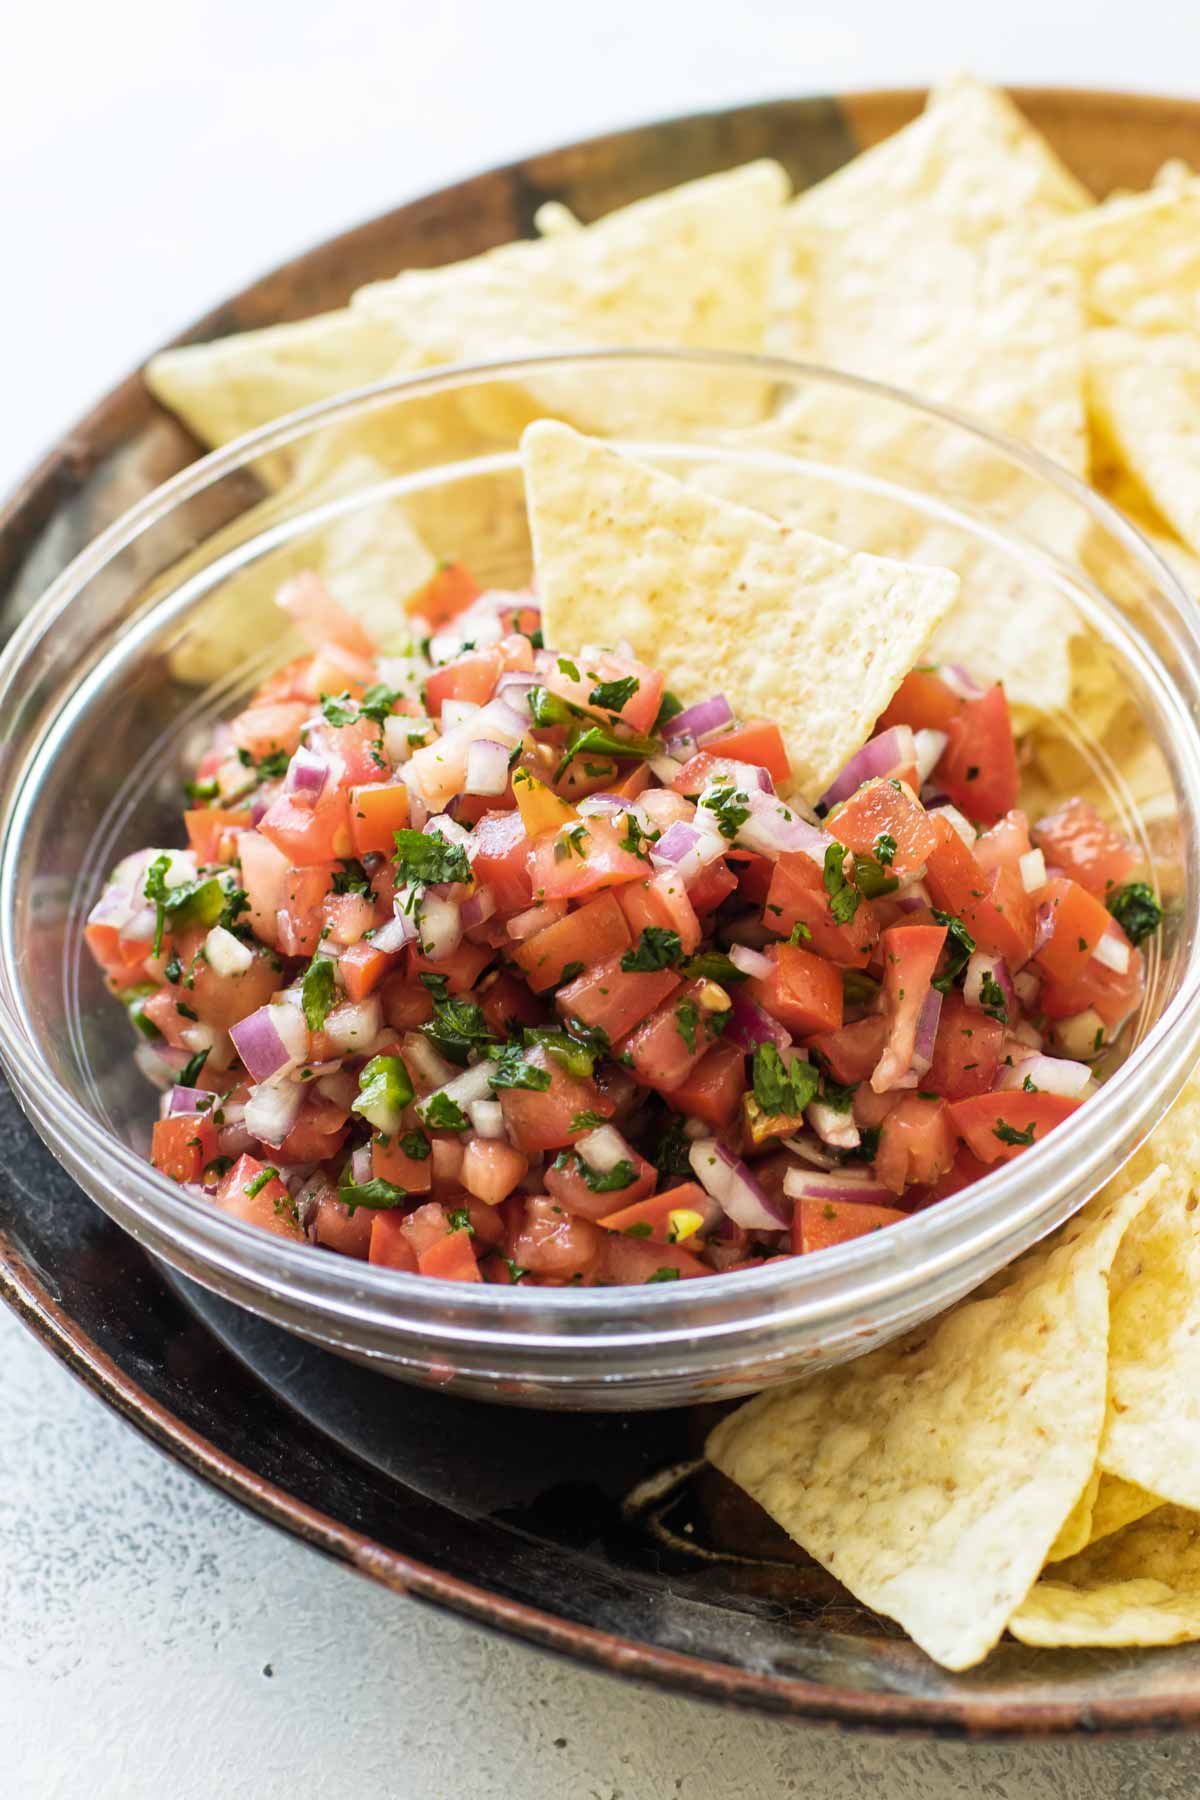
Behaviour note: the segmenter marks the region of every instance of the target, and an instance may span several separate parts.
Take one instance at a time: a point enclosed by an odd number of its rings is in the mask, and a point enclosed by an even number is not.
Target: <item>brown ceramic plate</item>
[[[1161,1729],[1200,1722],[1200,1644],[1162,1651],[1050,1653],[1004,1644],[973,1674],[949,1676],[792,1549],[761,1512],[711,1472],[688,1470],[710,1420],[682,1413],[576,1417],[494,1409],[397,1385],[307,1346],[168,1275],[89,1202],[50,1158],[7,1094],[0,1090],[0,1294],[98,1395],[179,1460],[267,1518],[388,1585],[600,1666],[744,1705],[865,1727],[1000,1735]],[[356,286],[401,268],[453,260],[530,231],[536,206],[554,197],[587,219],[646,193],[762,155],[776,156],[805,186],[916,115],[924,96],[900,92],[779,102],[654,124],[546,154],[446,189],[335,239],[268,276],[194,327],[191,340],[311,314],[342,303]],[[153,403],[137,374],[113,391],[54,448],[0,514],[0,629],[8,631],[50,579],[114,516],[198,454],[199,446]],[[1069,163],[1097,192],[1145,184],[1169,156],[1200,163],[1200,103],[1060,90],[1024,90],[1015,97]],[[676,1466],[684,1473],[637,1506],[627,1498]]]

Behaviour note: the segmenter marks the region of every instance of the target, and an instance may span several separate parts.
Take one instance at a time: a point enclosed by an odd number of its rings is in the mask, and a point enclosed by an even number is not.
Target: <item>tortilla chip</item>
[[[154,396],[183,419],[190,430],[208,446],[219,446],[282,415],[386,376],[396,363],[397,347],[384,326],[346,308],[297,322],[237,334],[160,353],[146,367],[145,378]]]
[[[1200,329],[1200,181],[1182,165],[1167,165],[1149,191],[1112,197],[1100,205],[1046,227],[1041,242],[1048,258],[1072,262],[1080,274],[1087,311],[1096,324],[1126,326],[1144,332]]]
[[[1144,336],[1119,327],[1091,333],[1087,341],[1088,401],[1096,430],[1147,495],[1158,512],[1189,549],[1200,555],[1200,339],[1200,333],[1173,332]]]
[[[1010,1621],[1009,1630],[1025,1644],[1050,1647],[1167,1645],[1200,1638],[1200,1516],[1181,1508],[1165,1505],[1087,1549],[1038,1581]]]
[[[985,1656],[1036,1579],[1047,1554],[1089,1480],[1104,1416],[1109,1270],[1124,1233],[1163,1179],[1158,1173],[1131,1190],[1119,1179],[1056,1234],[942,1318],[867,1356],[787,1390],[762,1395],[718,1424],[707,1444],[708,1457],[865,1604],[896,1619],[928,1654],[952,1670],[971,1667]]]
[[[763,346],[773,255],[789,181],[778,164],[764,160],[641,200],[588,226],[501,247],[474,259],[437,269],[408,271],[389,281],[371,284],[354,295],[353,309],[386,325],[400,344],[399,366],[416,367],[493,357],[604,346],[679,346],[756,351]],[[760,416],[765,400],[765,385],[748,377],[645,369],[610,376],[541,375],[526,384],[541,410],[564,414],[580,425],[603,432],[680,429]]]
[[[1073,1508],[1061,1527],[1047,1556],[1047,1561],[1052,1562],[1072,1556],[1087,1546],[1092,1539],[1092,1523],[1100,1485],[1103,1478],[1098,1468],[1093,1468],[1091,1475]]]
[[[965,78],[936,92],[922,117],[802,195],[787,209],[781,275],[777,282],[774,345],[782,352],[854,371],[953,405],[1035,446],[1078,474],[1086,471],[1087,445],[1081,352],[1083,321],[1079,279],[1072,266],[1049,262],[1039,244],[1039,227],[1088,205],[1090,197],[1004,95]]]
[[[935,625],[954,603],[959,583],[951,573],[849,552],[809,533],[789,529],[751,510],[725,503],[556,423],[543,421],[527,429],[522,444],[536,580],[547,641],[566,649],[627,639],[641,657],[670,671],[671,687],[686,703],[723,689],[737,711],[776,719],[787,743],[796,789],[814,799],[864,740]]]
[[[1200,1077],[1195,1077],[1138,1157],[1167,1163],[1170,1175],[1128,1233],[1114,1264],[1108,1411],[1099,1454],[1100,1468],[1171,1502],[1200,1510]]]
[[[1101,1471],[1092,1511],[1088,1543],[1094,1543],[1119,1531],[1163,1504],[1161,1498],[1136,1485]]]

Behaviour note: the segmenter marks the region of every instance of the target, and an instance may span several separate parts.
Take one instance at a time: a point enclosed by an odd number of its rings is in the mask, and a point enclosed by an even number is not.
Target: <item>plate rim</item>
[[[393,1549],[321,1511],[219,1448],[144,1389],[64,1309],[6,1236],[0,1231],[0,1301],[97,1398],[172,1459],[258,1516],[382,1585],[506,1634],[627,1679],[641,1679],[701,1698],[849,1730],[993,1740],[1175,1731],[1200,1727],[1200,1684],[1169,1699],[1129,1696],[1090,1703],[963,1695],[929,1696],[822,1684],[796,1676],[763,1674],[625,1638],[487,1590]],[[544,148],[424,193],[309,246],[250,282],[161,346],[162,350],[215,337],[239,309],[262,307],[281,280],[316,261],[349,250],[365,233],[381,231],[415,205],[434,206],[478,182],[518,178],[525,168],[591,146],[616,143],[644,132],[764,112],[780,106],[830,102],[854,115],[858,108],[918,112],[929,90],[918,87],[872,87],[825,94],[782,95],[651,119]],[[43,452],[0,504],[0,583],[79,478],[122,441],[121,420],[145,410],[144,361],[106,392]],[[1059,85],[1005,86],[1018,107],[1070,106],[1098,117],[1115,111],[1133,125],[1149,115],[1200,118],[1200,97]]]

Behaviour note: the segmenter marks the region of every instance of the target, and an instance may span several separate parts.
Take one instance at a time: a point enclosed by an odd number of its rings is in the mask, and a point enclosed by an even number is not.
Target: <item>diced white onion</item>
[[[1013,1068],[1004,1068],[995,1085],[998,1090],[1022,1090],[1027,1080],[1038,1090],[1069,1098],[1082,1098],[1094,1087],[1092,1070],[1086,1063],[1068,1059],[1037,1054],[1023,1060]]]
[[[1128,969],[1130,957],[1130,947],[1126,941],[1110,929],[1101,937],[1093,953],[1095,960],[1115,973],[1124,974]]]
[[[363,1001],[338,1005],[327,1015],[323,1029],[331,1042],[344,1054],[354,1053],[361,1050],[379,1034],[382,1020],[379,1000],[373,997]]]
[[[497,796],[504,793],[508,785],[509,775],[508,764],[509,752],[503,745],[491,740],[479,739],[469,747],[467,756],[465,793],[478,796]]]
[[[425,836],[436,832],[449,843],[457,845],[467,844],[470,837],[470,831],[447,813],[441,813],[428,820],[424,830]]]
[[[1025,891],[1032,892],[1045,885],[1047,878],[1044,855],[1040,848],[1035,848],[1019,857],[1018,868]]]
[[[466,1109],[474,1102],[490,1098],[490,1077],[492,1065],[486,1060],[465,1070],[436,1090],[436,1094],[441,1094],[461,1108]],[[418,1111],[423,1114],[435,1095],[430,1095],[418,1104]]]
[[[1097,1056],[1103,1048],[1108,1036],[1103,1020],[1093,1008],[1054,1022],[1050,1028],[1050,1035],[1055,1048],[1060,1049],[1067,1058],[1083,1060]]]
[[[476,1100],[469,1103],[466,1109],[473,1129],[479,1137],[487,1139],[499,1139],[505,1137],[505,1130],[502,1109],[499,1102],[490,1100]]]
[[[293,1061],[299,1063],[307,1058],[309,1046],[308,1029],[302,1013],[298,1008],[302,1003],[302,996],[288,992],[286,998],[295,1002],[291,1005],[272,1005],[271,1022]]]
[[[383,728],[386,753],[393,765],[398,766],[406,763],[417,750],[433,740],[437,733],[437,727],[433,720],[424,717],[416,718],[393,713],[385,719]]]
[[[734,944],[730,950],[730,962],[742,973],[750,977],[764,980],[769,979],[773,972],[774,965],[768,957],[761,952],[741,944]]]
[[[233,976],[244,972],[253,964],[254,956],[252,949],[224,927],[216,925],[207,933],[204,947],[206,959],[219,976]]]
[[[862,1141],[851,1111],[837,1109],[819,1101],[813,1101],[806,1110],[806,1119],[821,1140],[832,1147],[847,1150],[857,1149]]]
[[[670,787],[683,765],[665,753],[649,758],[649,766],[654,775],[666,786]]]
[[[322,1075],[314,1082],[318,1092],[332,1103],[349,1111],[358,1093],[358,1083],[355,1076],[340,1070]]]
[[[941,757],[949,740],[946,733],[931,729],[922,729],[915,732],[916,764],[921,784],[928,780]]]
[[[463,700],[447,699],[443,704],[441,711],[441,721],[444,730],[452,730],[477,714],[482,709],[478,703]]]
[[[433,961],[443,960],[454,953],[462,939],[461,911],[457,903],[427,890],[417,909],[418,938],[423,954]]]
[[[244,1122],[246,1130],[253,1136],[268,1144],[277,1145],[283,1141],[295,1120],[304,1098],[300,1084],[284,1079],[261,1084],[252,1090],[246,1103]]]
[[[203,1051],[208,1051],[207,1067],[214,1071],[227,1069],[234,1059],[234,1047],[228,1032],[200,1022],[188,1026],[181,1034],[182,1043],[193,1056]]]
[[[968,846],[973,849],[977,840],[976,830],[960,811],[952,805],[947,804],[936,809],[936,816],[945,819]]]
[[[609,1173],[619,1163],[630,1158],[630,1149],[621,1134],[613,1126],[603,1125],[576,1142],[576,1150],[590,1168],[602,1174]]]

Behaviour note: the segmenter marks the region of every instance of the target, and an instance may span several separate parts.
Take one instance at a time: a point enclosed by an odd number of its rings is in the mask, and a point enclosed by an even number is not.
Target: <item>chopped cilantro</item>
[[[510,1043],[489,1052],[492,1062],[489,1071],[489,1080],[493,1089],[524,1089],[534,1091],[547,1091],[551,1085],[551,1073],[529,1061],[522,1046],[516,1043]]]
[[[662,1175],[691,1175],[690,1142],[684,1130],[683,1120],[676,1114],[672,1113],[656,1141],[650,1148],[648,1158]]]
[[[321,1029],[333,1004],[335,985],[335,966],[333,960],[318,955],[313,958],[303,976],[301,990],[303,1014],[309,1029],[313,1031]]]
[[[980,1009],[1003,1025],[1008,1023],[1008,1015],[1004,989],[990,972],[984,974],[981,982],[980,997]]]
[[[958,916],[933,908],[933,918],[947,928],[947,937],[943,948],[944,966],[941,973],[933,977],[932,986],[944,994],[948,994],[964,970],[969,959],[976,949],[975,941]]]
[[[1107,902],[1108,909],[1132,944],[1139,945],[1161,925],[1164,911],[1146,882],[1132,882],[1119,889]]]
[[[895,892],[899,886],[898,878],[888,874],[880,863],[870,856],[861,855],[856,857],[854,868],[854,883],[864,898],[873,899]]]
[[[508,1270],[511,1282],[515,1285],[528,1273],[527,1269],[519,1265],[512,1259],[506,1256],[502,1258]]]
[[[620,713],[637,692],[640,686],[639,679],[634,675],[606,682],[601,682],[589,693],[589,704],[609,712]]]
[[[469,1127],[469,1120],[463,1110],[444,1092],[437,1092],[421,1105],[419,1109],[425,1124],[435,1130],[466,1131]]]
[[[825,852],[823,878],[833,918],[840,925],[848,924],[857,913],[861,897],[858,888],[844,875],[844,864],[847,852],[845,847],[835,842],[830,844]]]
[[[391,688],[383,683],[376,683],[368,688],[359,703],[359,714],[381,724],[391,715],[394,704],[400,697],[401,690]]]
[[[321,695],[320,700],[322,715],[327,722],[336,728],[353,724],[358,717],[358,713],[347,690],[337,696]]]
[[[752,1067],[753,1098],[763,1113],[770,1115],[800,1116],[818,1093],[819,1073],[814,1064],[797,1057],[786,1064],[775,1045],[768,1043],[759,1046],[754,1053]]]
[[[576,1151],[565,1151],[556,1159],[554,1166],[568,1171],[573,1164],[591,1192],[598,1193],[616,1192],[630,1186],[637,1178],[637,1171],[629,1160],[623,1158],[607,1171],[596,1170]]]
[[[646,1284],[676,1280],[680,1278],[680,1270],[674,1266],[664,1266],[656,1269],[646,1278]]]
[[[694,1053],[696,1046],[696,1033],[699,1020],[699,1008],[693,1000],[682,1000],[675,1009],[676,1028],[690,1054]]]
[[[270,1181],[279,1179],[278,1169],[273,1166],[266,1164],[250,1182],[246,1184],[243,1190],[247,1198],[254,1198]]]
[[[361,862],[356,859],[343,859],[332,875],[332,891],[336,894],[358,894],[370,898],[374,898],[370,880]]]
[[[571,1133],[591,1131],[604,1125],[607,1121],[599,1113],[588,1108],[573,1115],[569,1127]]]
[[[808,925],[801,921],[797,921],[793,926],[789,935],[788,942],[795,947],[812,941],[812,932]]]
[[[448,1059],[460,1066],[466,1066],[472,1047],[492,1045],[496,1041],[479,1004],[459,996],[450,996],[447,992],[447,976],[423,971],[419,979],[433,998],[434,1019],[421,1027],[422,1031]]]
[[[713,950],[700,952],[684,961],[680,966],[680,972],[689,979],[709,979],[724,985],[731,982],[738,982],[747,979],[745,973],[737,968],[726,954]]]
[[[652,1233],[652,1226],[648,1220],[638,1220],[622,1228],[622,1234],[638,1238],[649,1238]]]
[[[700,801],[706,811],[711,812],[716,820],[721,835],[729,841],[734,840],[740,828],[750,816],[750,808],[747,794],[730,783],[705,794]]]
[[[628,972],[660,970],[675,966],[681,960],[682,948],[679,934],[673,929],[651,926],[642,929],[636,947],[623,953],[620,962],[621,969]]]
[[[621,849],[647,860],[647,852],[641,848],[646,836],[636,816],[631,810],[624,814],[624,835],[617,840]]]
[[[565,657],[558,657],[557,664],[559,671],[570,680],[577,683],[581,680],[580,672],[577,665],[571,660]]]
[[[179,1072],[178,1085],[185,1087],[193,1087],[200,1075],[210,1053],[210,1049],[206,1048],[191,1057]]]
[[[880,834],[875,840],[874,847],[875,858],[880,865],[889,866],[893,863],[898,846],[897,841],[893,836],[885,832]]]
[[[664,690],[658,712],[653,723],[652,730],[656,736],[660,734],[663,726],[673,718],[677,717],[684,709],[683,704],[677,696],[668,690]]]
[[[227,1155],[219,1155],[202,1167],[202,1181],[220,1181],[233,1165],[235,1159]]]
[[[218,920],[226,901],[226,890],[216,877],[206,877],[169,887],[166,880],[171,864],[169,855],[162,853],[152,861],[146,873],[143,889],[144,898],[156,907],[156,916],[152,955],[156,957],[161,953],[163,935],[168,920],[181,925],[193,924],[214,925]]]
[[[393,833],[396,847],[394,858],[401,880],[410,884],[466,883],[472,879],[470,860],[462,845],[449,843],[439,831],[424,833],[406,827]]]
[[[450,1211],[447,1215],[447,1223],[450,1231],[466,1230],[470,1236],[475,1236],[475,1229],[471,1222],[469,1212],[465,1206]]]
[[[1000,1118],[993,1129],[993,1134],[1004,1144],[1025,1146],[1032,1145],[1035,1140],[1035,1124],[1031,1122],[1024,1130],[1018,1130]]]
[[[577,977],[584,972],[586,966],[584,962],[576,960],[564,965],[559,977],[556,987],[567,985]]]
[[[380,1177],[373,1177],[363,1184],[354,1183],[351,1174],[350,1165],[347,1164],[339,1181],[338,1197],[352,1215],[359,1205],[377,1209],[393,1209],[403,1204],[409,1198],[406,1190]]]

